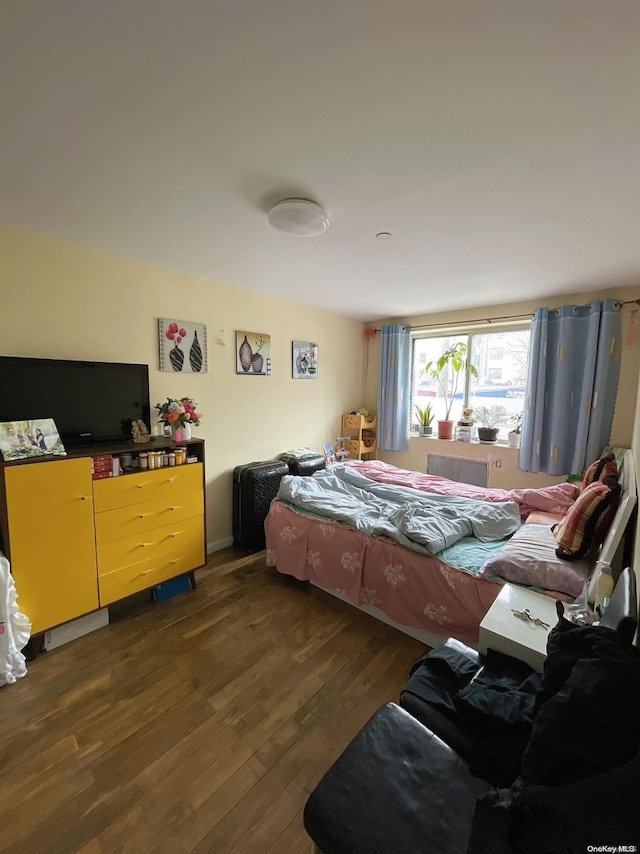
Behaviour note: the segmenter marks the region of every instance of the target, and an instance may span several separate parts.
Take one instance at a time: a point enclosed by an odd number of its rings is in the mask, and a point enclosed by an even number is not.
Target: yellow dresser
[[[98,594],[91,468],[91,458],[81,458],[5,467],[4,474],[11,568],[19,598],[19,608],[31,619],[33,635],[98,608]]]
[[[203,467],[199,462],[185,466],[159,469],[94,482],[94,494],[99,593],[100,605],[103,606],[202,565],[205,561]]]
[[[38,634],[205,564],[206,554],[204,498],[204,442],[195,439],[188,447],[199,462],[130,473],[96,480],[92,480],[92,457],[100,451],[71,452],[64,459],[0,464],[0,548],[9,558],[16,586],[19,606],[32,622],[32,634]],[[126,449],[136,456],[145,446],[130,444]],[[118,456],[117,451],[104,448],[108,455]]]

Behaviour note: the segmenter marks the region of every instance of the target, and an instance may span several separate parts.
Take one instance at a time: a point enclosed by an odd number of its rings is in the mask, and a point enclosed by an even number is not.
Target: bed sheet
[[[300,580],[308,580],[345,597],[355,605],[373,605],[397,623],[443,636],[452,636],[470,644],[477,641],[480,622],[495,599],[504,580],[481,572],[482,566],[505,546],[505,540],[486,543],[460,541],[434,555],[415,552],[385,536],[355,529],[339,518],[323,518],[298,506],[288,496],[273,502],[265,524],[267,539],[267,564]],[[356,461],[346,464],[372,483],[370,489],[379,484],[400,488],[399,495],[413,490],[447,496],[456,496],[493,503],[516,502],[524,518],[533,514],[537,521],[550,519],[553,512],[562,514],[574,499],[577,490],[570,483],[534,490],[484,489],[398,468],[380,461]],[[563,591],[541,590],[551,596],[568,602],[574,599]]]
[[[473,500],[495,503],[514,501],[518,504],[521,517],[525,518],[534,511],[563,515],[573,504],[578,494],[578,487],[571,483],[560,483],[546,487],[518,489],[486,488],[450,480],[446,478],[398,468],[390,464],[377,460],[354,461],[344,462],[345,466],[356,470],[362,475],[378,483],[407,487],[434,494],[469,498]]]
[[[442,636],[453,636],[466,643],[477,643],[480,622],[499,593],[501,585],[494,581],[482,579],[456,568],[440,557],[419,554],[383,537],[369,536],[335,521],[322,520],[298,513],[275,499],[265,522],[267,545],[267,565],[298,579],[311,581],[346,596],[355,605],[374,605],[398,623]]]

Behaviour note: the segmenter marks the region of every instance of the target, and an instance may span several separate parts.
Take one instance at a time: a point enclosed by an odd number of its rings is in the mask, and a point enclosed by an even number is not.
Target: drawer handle
[[[139,519],[144,519],[146,514],[139,514]]]
[[[173,477],[168,479],[168,483],[173,483],[175,481],[175,477]]]
[[[142,489],[143,488],[143,484],[138,484],[137,487],[138,489]]]
[[[175,509],[175,507],[169,507],[170,512],[171,511],[174,511]]]
[[[139,543],[139,547],[143,548],[148,546],[152,544],[150,543]]]

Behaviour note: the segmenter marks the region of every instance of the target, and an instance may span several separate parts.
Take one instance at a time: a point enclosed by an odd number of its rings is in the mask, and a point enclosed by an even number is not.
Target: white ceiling
[[[0,218],[10,224],[253,290],[369,320],[621,286],[640,285],[639,114],[640,3],[633,0],[124,0],[2,0],[0,7],[1,57]],[[312,199],[324,205],[332,220],[328,232],[313,238],[295,237],[271,230],[265,215],[271,203],[292,196]],[[392,240],[375,240],[380,231],[392,232]]]

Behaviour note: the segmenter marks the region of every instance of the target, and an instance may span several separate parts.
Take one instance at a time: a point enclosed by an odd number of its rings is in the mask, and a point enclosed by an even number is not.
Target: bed
[[[573,561],[559,560],[551,526],[574,506],[580,486],[566,483],[540,489],[507,490],[485,489],[435,476],[400,469],[380,461],[355,461],[334,466],[309,478],[284,477],[265,522],[268,564],[282,573],[313,584],[430,645],[449,635],[469,644],[477,643],[479,624],[497,596],[504,581],[522,583],[570,603],[578,595],[599,561],[612,562],[635,504],[635,476],[631,451],[620,451],[619,458],[621,497],[616,514],[599,554]]]

